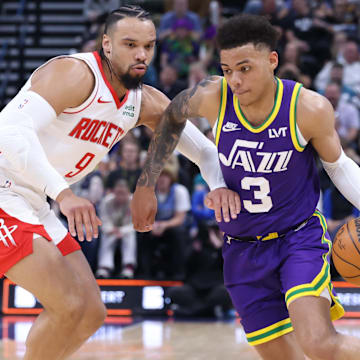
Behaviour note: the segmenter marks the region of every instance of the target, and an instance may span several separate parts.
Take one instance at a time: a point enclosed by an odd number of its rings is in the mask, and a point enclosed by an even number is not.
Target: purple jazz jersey
[[[329,261],[331,245],[327,232],[326,221],[316,208],[319,197],[319,184],[313,149],[310,144],[305,145],[299,140],[296,123],[296,105],[301,85],[292,81],[276,79],[277,85],[274,108],[269,116],[261,125],[254,127],[246,119],[237,100],[223,78],[221,104],[216,133],[216,140],[222,172],[229,188],[239,193],[242,203],[242,210],[236,219],[231,219],[229,223],[222,222],[218,225],[225,234],[223,250],[224,262],[224,281],[236,308],[241,317],[248,341],[252,345],[258,345],[284,335],[293,330],[287,309],[292,302],[302,296],[327,296],[332,304],[330,314],[332,319],[340,318],[344,312],[336,297],[330,280]],[[249,237],[259,240],[253,242],[239,241],[232,238]],[[294,230],[295,225],[303,222],[302,226]]]
[[[270,233],[285,230],[299,223],[312,215],[315,210],[319,197],[319,184],[313,149],[309,143],[306,147],[301,145],[298,139],[296,128],[296,102],[301,86],[293,81],[276,79],[277,83],[277,91],[273,110],[264,123],[256,127],[252,126],[246,119],[236,97],[223,79],[221,110],[219,116],[216,133],[216,140],[222,172],[226,183],[229,188],[239,193],[242,203],[242,209],[236,220],[227,223],[223,222],[219,223],[221,230],[227,234],[235,237],[248,236],[263,236]]]

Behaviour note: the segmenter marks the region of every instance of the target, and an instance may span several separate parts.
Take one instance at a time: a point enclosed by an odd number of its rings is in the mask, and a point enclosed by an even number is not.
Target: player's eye
[[[246,72],[250,70],[250,66],[245,66],[241,67],[241,72]]]
[[[223,69],[223,73],[226,74],[230,74],[231,72],[231,70],[229,69]]]

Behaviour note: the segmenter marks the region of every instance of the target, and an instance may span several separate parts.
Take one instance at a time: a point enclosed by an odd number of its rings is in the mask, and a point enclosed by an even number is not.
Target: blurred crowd
[[[183,280],[185,285],[176,289],[172,295],[174,305],[179,313],[202,313],[214,308],[230,309],[229,299],[222,284],[222,263],[221,254],[222,236],[215,222],[213,211],[206,208],[203,201],[209,189],[199,173],[197,168],[179,153],[175,153],[163,171],[156,186],[156,194],[158,201],[158,212],[153,230],[149,233],[140,234],[135,232],[131,224],[130,199],[135,188],[152,134],[148,128],[136,128],[122,140],[100,164],[97,170],[76,186],[76,192],[87,197],[96,204],[98,213],[103,222],[100,240],[81,244],[97,278],[109,277]],[[247,13],[265,15],[279,31],[280,39],[278,50],[280,62],[277,72],[278,77],[299,81],[309,88],[326,96],[334,107],[336,127],[346,153],[360,165],[360,72],[359,39],[360,0],[242,0],[233,5],[234,13]],[[182,90],[195,84],[209,75],[222,75],[218,61],[219,57],[214,40],[217,28],[229,14],[224,13],[225,1],[163,0],[165,12],[152,14],[158,33],[158,40],[156,56],[148,71],[144,82],[161,90],[171,99]],[[330,234],[334,235],[343,222],[359,214],[331,184],[324,171],[318,166],[321,179],[322,197],[319,205],[328,220]],[[109,1],[85,0],[84,10],[87,20],[87,29],[79,51],[94,51],[101,45],[102,24],[107,13],[123,4],[121,0]],[[209,138],[214,139],[206,119],[191,119]]]

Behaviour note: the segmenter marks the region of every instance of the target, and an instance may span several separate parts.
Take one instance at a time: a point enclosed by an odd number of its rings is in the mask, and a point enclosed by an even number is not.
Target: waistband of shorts
[[[314,215],[312,215],[303,221],[285,230],[278,232],[272,232],[265,235],[246,236],[242,237],[235,237],[225,234],[227,240],[233,240],[243,242],[252,242],[267,241],[269,240],[281,238],[285,236],[288,232],[293,231],[297,231],[304,227],[312,217]]]

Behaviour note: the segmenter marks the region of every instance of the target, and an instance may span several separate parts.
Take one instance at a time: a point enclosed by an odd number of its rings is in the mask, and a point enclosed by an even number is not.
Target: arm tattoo
[[[189,101],[196,94],[199,87],[206,87],[210,82],[212,78],[207,78],[197,84],[193,89],[185,90],[178,94],[172,101],[162,116],[160,122],[155,131],[149,146],[147,158],[141,175],[137,184],[139,186],[155,186],[158,178],[165,164],[174,150],[179,140],[181,133],[185,126],[187,118],[197,116],[197,109],[191,108]],[[199,104],[201,99],[196,103]]]

